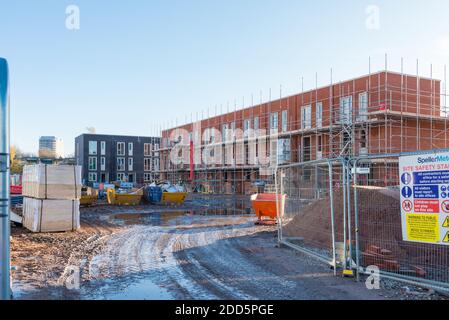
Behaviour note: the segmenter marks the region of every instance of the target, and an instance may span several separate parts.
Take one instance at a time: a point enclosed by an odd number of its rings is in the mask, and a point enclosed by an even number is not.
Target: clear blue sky
[[[304,1],[298,0],[166,0],[155,1],[145,0],[117,1],[95,0],[18,0],[0,2],[0,56],[9,59],[11,71],[12,141],[25,151],[36,152],[39,135],[56,135],[65,139],[66,153],[73,153],[74,137],[95,126],[97,133],[143,135],[155,134],[159,126],[184,122],[186,117],[209,108],[211,115],[229,102],[233,105],[236,98],[240,107],[244,96],[247,105],[253,92],[258,99],[260,90],[267,101],[269,88],[278,95],[282,83],[284,95],[300,91],[300,77],[304,77],[305,89],[314,86],[317,71],[320,85],[328,82],[330,66],[334,69],[335,81],[368,73],[368,55],[373,58],[373,71],[383,67],[385,53],[389,54],[390,68],[398,70],[401,56],[406,59],[406,71],[415,73],[416,58],[420,58],[422,75],[430,75],[430,62],[434,63],[434,77],[443,78],[443,65],[449,62],[449,0],[387,0],[383,1],[339,0]],[[65,28],[66,8],[70,3],[80,7],[80,31],[71,31]],[[380,8],[379,29],[367,28],[366,7],[373,4]]]

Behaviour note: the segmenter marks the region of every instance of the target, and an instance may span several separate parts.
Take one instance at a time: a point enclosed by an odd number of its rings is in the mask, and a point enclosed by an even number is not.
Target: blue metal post
[[[6,59],[0,58],[0,300],[8,300],[11,298],[10,279],[10,191],[10,142],[9,133],[10,129],[9,114],[9,92],[8,65]]]

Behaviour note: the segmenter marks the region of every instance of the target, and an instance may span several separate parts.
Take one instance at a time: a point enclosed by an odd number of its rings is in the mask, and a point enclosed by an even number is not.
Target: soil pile
[[[374,246],[391,251],[394,258],[400,262],[401,266],[419,265],[441,273],[447,273],[446,269],[449,261],[449,247],[436,245],[406,242],[402,240],[401,213],[399,191],[380,188],[358,188],[358,198],[357,203],[359,215],[359,235],[361,251],[365,251]],[[323,249],[332,249],[331,206],[331,199],[327,197],[302,207],[292,208],[292,206],[286,210],[292,218],[283,228],[283,236],[304,238],[304,243]],[[337,242],[343,242],[343,211],[343,193],[341,189],[333,193],[334,211],[334,220]],[[354,200],[354,189],[351,188],[351,212],[352,236],[354,240],[355,211]]]

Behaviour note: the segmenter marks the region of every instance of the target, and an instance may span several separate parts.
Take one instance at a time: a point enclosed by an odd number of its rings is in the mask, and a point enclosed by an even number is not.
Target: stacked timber
[[[25,166],[23,172],[23,193],[24,197],[23,212],[23,225],[32,232],[55,232],[74,231],[80,228],[80,211],[79,211],[81,192],[81,166],[55,165],[49,165],[39,164],[35,165]]]

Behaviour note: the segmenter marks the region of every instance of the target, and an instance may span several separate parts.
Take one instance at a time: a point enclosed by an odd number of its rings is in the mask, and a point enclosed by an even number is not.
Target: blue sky
[[[266,101],[270,87],[278,97],[280,84],[285,95],[300,91],[302,76],[306,89],[315,86],[315,72],[320,84],[328,84],[330,67],[334,69],[334,80],[342,80],[368,73],[368,56],[372,57],[372,70],[383,68],[385,52],[389,55],[389,68],[399,70],[401,56],[405,58],[405,71],[416,74],[416,59],[420,58],[420,74],[430,76],[430,64],[434,63],[434,77],[443,78],[443,65],[449,63],[449,0],[392,0],[381,1],[343,0],[293,1],[281,0],[132,0],[127,2],[99,0],[30,0],[0,1],[0,56],[9,59],[11,72],[12,142],[25,151],[36,152],[40,135],[56,135],[65,139],[66,153],[73,153],[74,137],[95,126],[97,133],[143,135],[156,134],[160,128],[183,123],[193,113],[213,114],[236,100],[239,107],[250,102],[252,93],[259,99],[260,91]],[[80,8],[80,30],[72,31],[65,28],[66,8],[71,3]],[[367,8],[370,4],[379,7],[379,28],[367,28]]]

